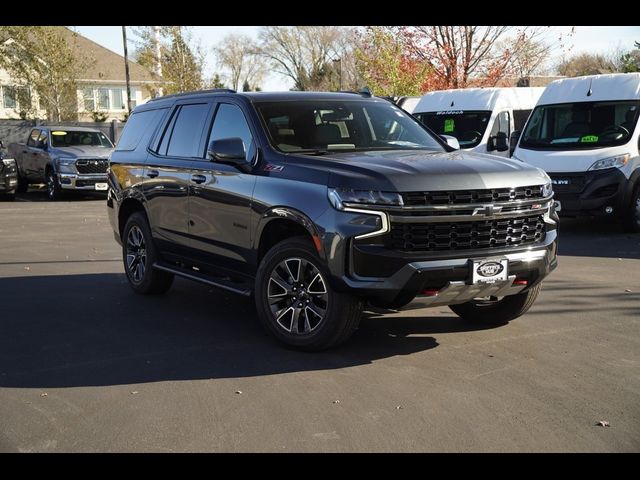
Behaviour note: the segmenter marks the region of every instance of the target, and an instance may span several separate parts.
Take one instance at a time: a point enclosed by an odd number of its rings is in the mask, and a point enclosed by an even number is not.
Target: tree
[[[162,26],[160,30],[160,61],[163,79],[168,82],[163,88],[165,94],[177,93],[202,89],[204,85],[203,75],[204,63],[204,54],[200,45],[192,40],[191,32],[187,27],[179,26]],[[134,55],[138,63],[154,71],[157,62],[153,27],[142,27],[136,30],[137,40],[137,49]]]
[[[266,70],[265,59],[258,52],[258,47],[254,41],[247,35],[231,34],[226,36],[218,47],[214,49],[219,65],[228,72],[226,76],[229,80],[232,89],[237,90],[246,83],[256,86],[262,82]]]
[[[640,72],[640,42],[634,42],[635,49],[625,53],[620,56],[621,70],[626,73],[631,72]]]
[[[341,54],[340,45],[345,33],[344,27],[324,26],[269,26],[261,28],[259,36],[260,42],[259,51],[272,65],[276,72],[293,80],[295,90],[326,90],[339,88],[337,81],[339,77],[336,64]]]
[[[574,56],[568,59],[564,59],[558,64],[557,69],[558,74],[570,77],[608,73],[613,73],[618,71],[614,61],[602,54],[582,53]]]
[[[13,79],[25,86],[29,86],[37,93],[41,108],[46,110],[48,119],[53,121],[72,120],[77,119],[78,103],[76,78],[94,61],[76,47],[77,34],[65,27],[57,26],[1,26],[0,31],[0,66],[6,70]],[[18,99],[20,103],[29,103],[29,108],[21,112],[21,116],[27,116],[30,109],[31,93],[27,88],[19,89]]]
[[[205,88],[214,89],[226,88],[225,84],[223,82],[220,77],[220,75],[216,73],[206,82],[205,83]]]
[[[367,27],[361,37],[360,43],[355,52],[357,68],[362,79],[374,95],[383,96],[411,96],[420,95],[432,69],[427,62],[411,58],[406,50],[402,41],[386,27]]]
[[[542,27],[470,26],[418,26],[414,27],[396,27],[391,30],[398,35],[409,55],[426,62],[431,68],[434,78],[430,85],[434,88],[464,88],[472,86],[494,86],[501,78],[535,70],[541,63],[537,61],[539,57],[547,58],[549,52],[541,38],[544,31]],[[531,52],[532,46],[536,51]]]

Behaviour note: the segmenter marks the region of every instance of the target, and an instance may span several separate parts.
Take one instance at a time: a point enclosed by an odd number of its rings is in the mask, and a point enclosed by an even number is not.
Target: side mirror
[[[445,141],[449,146],[459,151],[460,147],[460,146],[458,141],[456,137],[448,135],[440,135],[441,139]]]
[[[233,165],[242,171],[247,172],[251,169],[250,163],[246,159],[246,153],[242,139],[235,137],[211,141],[208,147],[207,154],[210,160]]]
[[[504,132],[498,132],[495,137],[494,144],[495,149],[499,152],[503,152],[508,150],[509,146],[507,138],[507,134]]]
[[[517,130],[512,132],[509,141],[509,154],[510,158],[513,155],[521,134],[521,131]]]

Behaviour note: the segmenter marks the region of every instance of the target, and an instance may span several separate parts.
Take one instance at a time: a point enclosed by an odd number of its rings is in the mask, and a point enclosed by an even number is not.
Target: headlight
[[[598,170],[610,168],[620,168],[624,166],[628,163],[630,156],[629,154],[624,154],[618,156],[610,157],[596,161],[588,170]]]
[[[59,157],[58,160],[58,165],[63,166],[67,166],[74,165],[76,160],[75,158],[65,157]]]
[[[550,182],[542,186],[541,191],[542,189],[542,195],[545,199],[546,198],[550,196],[554,194],[553,193],[552,185]]]
[[[363,190],[359,190],[336,188],[329,188],[328,195],[330,203],[337,209],[342,210],[345,208],[343,204],[375,205],[402,206],[403,202],[401,195],[397,193]]]
[[[4,168],[6,168],[8,173],[15,173],[16,171],[16,164],[14,159],[13,158],[9,158],[7,159],[2,159],[2,163]]]

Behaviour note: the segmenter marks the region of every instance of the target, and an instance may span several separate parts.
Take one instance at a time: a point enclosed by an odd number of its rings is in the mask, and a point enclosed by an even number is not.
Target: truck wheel
[[[637,185],[631,198],[631,200],[625,226],[627,231],[635,233],[640,231],[640,185]]]
[[[541,283],[524,292],[514,295],[503,297],[502,299],[494,301],[480,300],[480,299],[457,305],[450,305],[450,309],[467,322],[494,325],[501,325],[526,313],[534,303],[541,289]]]
[[[141,212],[135,212],[128,219],[123,230],[122,247],[124,267],[130,286],[138,294],[158,294],[165,293],[171,286],[174,278],[173,274],[151,267],[158,258],[157,250],[152,240],[151,232],[145,215]]]
[[[62,189],[57,178],[52,169],[48,169],[46,173],[47,194],[50,201],[55,201],[59,200],[62,196]]]
[[[328,273],[322,264],[311,242],[306,237],[295,237],[276,244],[262,259],[257,272],[255,284],[255,301],[258,314],[263,326],[282,343],[300,350],[316,351],[336,346],[348,339],[357,328],[361,316],[363,305],[361,300],[354,296],[334,291],[328,283]]]
[[[19,171],[18,170],[17,181],[17,185],[16,192],[19,193],[26,193],[28,189],[29,185],[29,184],[26,178],[21,175]]]

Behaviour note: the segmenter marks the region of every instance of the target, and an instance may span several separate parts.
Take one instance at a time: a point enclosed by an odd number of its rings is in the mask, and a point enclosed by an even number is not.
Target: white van
[[[516,147],[513,157],[522,161],[544,169],[551,177],[555,193],[556,209],[561,215],[620,215],[632,231],[640,231],[640,171],[639,140],[640,130],[637,125],[640,108],[640,73],[587,76],[558,80],[549,84],[530,117]]]
[[[509,137],[514,130],[521,130],[543,91],[545,87],[515,87],[513,88],[475,88],[446,90],[429,92],[423,96],[414,110],[413,115],[439,135],[454,136],[458,141],[460,148],[483,153],[489,153],[509,157]]]

